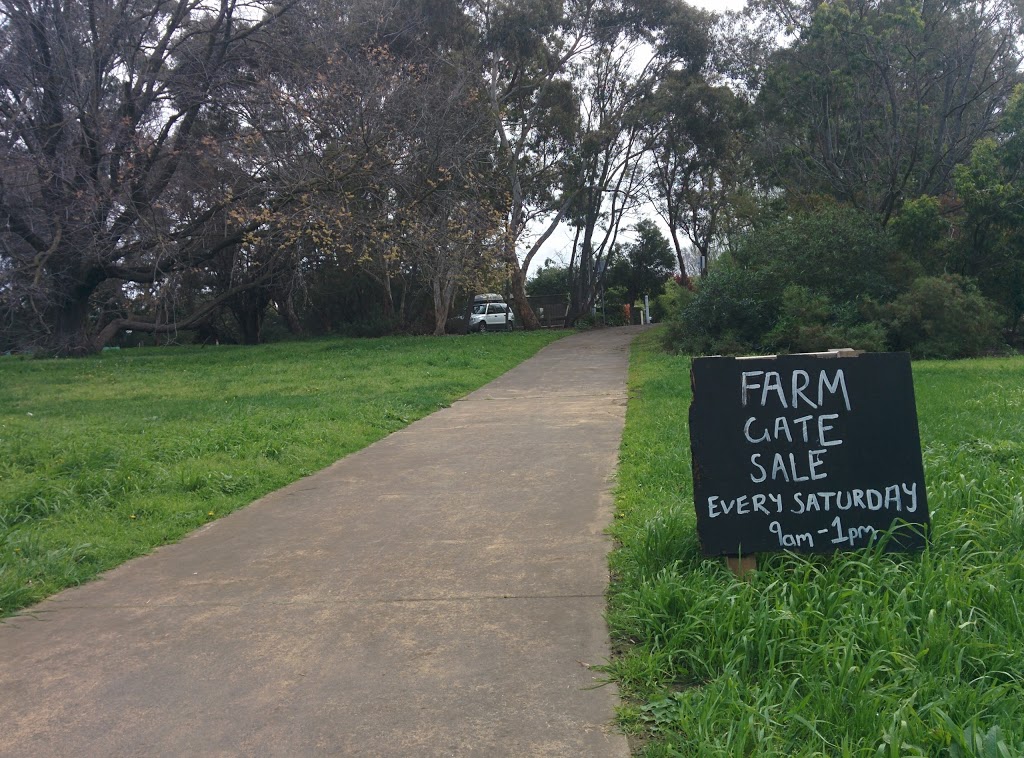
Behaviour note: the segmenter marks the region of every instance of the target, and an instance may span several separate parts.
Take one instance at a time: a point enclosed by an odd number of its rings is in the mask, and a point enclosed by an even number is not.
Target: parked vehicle
[[[514,328],[515,316],[514,312],[508,304],[502,301],[500,295],[486,294],[488,295],[477,295],[474,300],[469,320],[468,330],[481,332],[502,330],[510,331]]]

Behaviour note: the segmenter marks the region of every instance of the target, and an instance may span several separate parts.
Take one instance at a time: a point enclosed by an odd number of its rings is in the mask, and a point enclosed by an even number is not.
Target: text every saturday
[[[848,511],[852,509],[862,509],[870,511],[893,510],[897,512],[914,513],[918,506],[918,486],[916,482],[889,485],[882,489],[854,489],[843,491],[795,493],[788,499],[782,494],[760,493],[729,499],[713,496],[707,498],[707,511],[709,519],[727,515],[741,516],[759,514],[771,516],[786,512],[797,515],[802,515],[813,512]]]

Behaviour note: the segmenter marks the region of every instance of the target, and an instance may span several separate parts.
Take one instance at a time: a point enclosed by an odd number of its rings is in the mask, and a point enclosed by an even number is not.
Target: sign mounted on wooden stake
[[[885,546],[891,551],[922,549],[930,527],[909,355],[901,353],[833,353],[749,358],[695,358],[692,367],[693,400],[689,411],[695,504],[700,541],[705,555],[745,555],[768,551],[826,552],[862,548],[891,531]]]

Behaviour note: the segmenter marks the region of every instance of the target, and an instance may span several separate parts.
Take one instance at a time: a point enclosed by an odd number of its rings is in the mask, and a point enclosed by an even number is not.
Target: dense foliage
[[[1010,0],[835,0],[752,0],[743,12],[717,16],[677,0],[430,1],[206,0],[0,0],[0,350],[68,355],[156,340],[256,342],[289,333],[441,331],[474,291],[499,291],[511,298],[526,329],[539,325],[526,300],[528,273],[537,254],[563,239],[569,323],[649,288],[623,279],[626,256],[663,231],[682,285],[699,291],[679,314],[676,347],[687,349],[794,349],[845,338],[866,345],[900,345],[936,326],[911,327],[908,318],[924,299],[962,298],[947,316],[920,315],[931,324],[972,312],[972,328],[991,331],[960,346],[932,336],[919,353],[971,354],[999,342],[990,312],[995,306],[1003,339],[1019,343],[1024,305],[1022,97],[1021,7]],[[959,276],[943,285],[913,284],[920,277]],[[659,228],[635,223],[653,211]]]
[[[1024,124],[1019,15],[1011,3],[913,3],[902,0],[845,0],[828,4],[767,3],[750,6],[766,28],[791,32],[790,43],[750,58],[745,80],[755,86],[750,107],[759,117],[749,155],[766,192],[763,201],[745,213],[736,205],[733,232],[719,249],[728,250],[690,297],[676,298],[668,345],[681,351],[723,353],[805,351],[844,346],[907,350],[921,357],[966,357],[1021,344],[1024,333],[1024,252],[1020,245],[1018,213],[1024,178],[1021,130]]]
[[[910,250],[904,249],[891,231],[880,227],[874,214],[839,206],[830,205],[771,219],[742,238],[735,251],[711,270],[694,292],[677,299],[665,338],[670,347],[689,353],[742,354],[808,352],[844,346],[868,350],[906,350],[918,357],[971,357],[997,349],[1004,320],[998,305],[983,295],[973,281],[958,275],[927,275]]]

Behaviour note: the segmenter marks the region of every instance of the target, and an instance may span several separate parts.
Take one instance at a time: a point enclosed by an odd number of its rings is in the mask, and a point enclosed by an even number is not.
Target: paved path
[[[611,518],[610,486],[624,417],[628,345],[637,330],[626,328],[569,336],[470,396],[351,456],[149,555],[109,572],[96,582],[67,591],[0,626],[0,756],[587,756],[628,756],[627,741],[610,726],[617,695],[612,686],[596,687],[591,669],[610,654],[603,615],[609,541],[602,533]]]

